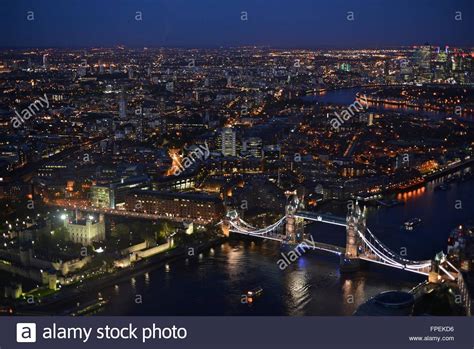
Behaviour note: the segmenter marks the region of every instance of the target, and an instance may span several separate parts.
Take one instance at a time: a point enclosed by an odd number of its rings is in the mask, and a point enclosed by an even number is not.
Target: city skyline
[[[132,49],[124,47],[90,49],[0,50],[0,123],[4,125],[0,139],[0,243],[1,271],[9,274],[0,281],[6,296],[0,302],[0,310],[20,314],[39,313],[140,315],[155,314],[180,314],[199,315],[224,312],[295,315],[300,310],[285,303],[274,308],[265,306],[266,299],[278,303],[278,290],[297,280],[316,293],[289,297],[314,300],[303,312],[308,315],[393,314],[390,308],[378,307],[372,297],[383,297],[383,290],[396,290],[390,294],[408,305],[399,311],[405,315],[426,313],[456,315],[469,314],[469,297],[463,294],[464,303],[431,309],[430,291],[447,298],[444,281],[454,287],[465,280],[471,269],[469,250],[473,233],[469,191],[473,177],[473,53],[471,48],[423,46],[396,49],[284,50],[251,47],[223,49]],[[184,304],[180,307],[166,306],[158,299],[141,308],[115,280],[157,262],[152,272],[129,279],[145,296],[164,291]],[[178,296],[180,283],[195,279],[201,263],[210,263],[205,270],[213,282],[228,283],[217,295],[203,284],[186,300]],[[352,281],[352,275],[362,276],[368,290],[354,297],[354,303],[337,306],[360,287],[356,283],[338,287],[340,280]],[[244,272],[230,278],[233,260],[240,251],[248,255],[240,265]],[[82,282],[99,292],[81,295],[79,303],[72,301]],[[258,285],[251,281],[254,263],[265,263]],[[162,277],[162,271],[174,280],[166,286],[149,283]],[[423,279],[426,303],[413,300]],[[301,270],[320,280],[314,283],[301,279]],[[433,221],[433,212],[449,215],[442,223]],[[206,308],[216,296],[223,305]],[[377,274],[382,267],[388,277],[380,281]],[[241,299],[228,296],[246,290]],[[276,272],[282,276],[275,279],[264,276]],[[319,268],[332,254],[322,273]],[[318,292],[332,292],[321,299]],[[321,288],[326,278],[334,281]],[[446,193],[457,200],[445,200]]]
[[[244,1],[234,2],[175,0],[33,1],[7,1],[0,16],[0,46],[16,46],[0,50],[0,315],[282,315],[286,316],[411,315],[469,316],[473,313],[474,227],[474,41],[471,33],[473,10],[471,1],[341,1]]]
[[[474,301],[474,0],[0,0],[0,348],[22,348],[25,342],[41,348],[87,347],[138,347],[253,348],[259,346],[280,349],[298,345],[326,348],[404,349],[413,347],[472,348],[472,321]]]

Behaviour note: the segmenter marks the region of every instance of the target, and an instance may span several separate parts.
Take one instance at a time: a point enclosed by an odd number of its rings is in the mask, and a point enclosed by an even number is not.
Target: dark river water
[[[236,239],[224,243],[209,250],[192,259],[172,261],[167,267],[163,265],[101,292],[111,301],[98,315],[325,315],[350,315],[356,310],[357,306],[378,293],[389,290],[408,290],[425,280],[423,276],[374,264],[368,265],[355,274],[339,274],[338,257],[320,252],[308,252],[284,270],[280,270],[277,264],[281,252],[285,252],[278,243],[267,241],[253,241]],[[474,180],[453,184],[448,191],[434,191],[434,182],[424,187],[399,196],[406,204],[390,208],[369,209],[367,223],[369,228],[395,252],[405,248],[410,259],[430,259],[435,253],[446,249],[446,241],[451,230],[460,224],[474,222]],[[342,245],[345,240],[345,229],[314,222],[306,227],[317,241],[325,241]],[[259,286],[263,288],[263,294],[251,305],[242,303],[241,296],[244,292]],[[416,230],[409,232],[399,229],[404,220],[419,216],[424,222]],[[462,209],[455,209],[456,200],[461,200]]]
[[[303,100],[342,105],[347,106],[355,101],[357,92],[361,91],[361,88],[347,88],[345,89],[333,90],[317,95],[310,95],[302,97]],[[407,107],[398,107],[393,105],[383,104],[369,104],[369,111],[392,111],[404,113],[414,113],[432,118],[433,119],[437,119],[447,117],[452,117],[457,118],[457,116],[452,112],[417,110]],[[474,115],[463,115],[461,119],[474,122]]]

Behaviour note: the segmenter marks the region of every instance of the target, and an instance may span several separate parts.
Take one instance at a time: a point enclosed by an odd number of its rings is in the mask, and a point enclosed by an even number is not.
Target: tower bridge
[[[229,211],[221,223],[222,230],[226,236],[232,233],[245,235],[292,245],[304,244],[305,249],[319,250],[337,255],[340,259],[340,268],[342,272],[359,270],[360,261],[365,261],[424,275],[428,276],[428,280],[435,283],[458,280],[459,270],[447,260],[446,256],[441,252],[430,260],[412,261],[394,252],[381,241],[376,236],[366,225],[366,211],[361,209],[357,203],[349,209],[346,217],[340,217],[329,214],[323,214],[305,211],[296,195],[293,195],[290,199],[283,216],[274,223],[262,228],[252,226],[241,218],[236,211]],[[346,232],[346,241],[344,247],[316,241],[312,237],[310,240],[304,230],[307,222],[316,222],[344,227]],[[105,214],[120,214],[128,217],[131,213],[136,218],[156,219],[167,218],[155,215],[115,210],[107,210],[87,207],[73,206],[76,211],[91,212]],[[210,222],[196,222],[205,224]]]
[[[381,241],[376,236],[366,225],[366,209],[361,209],[357,202],[348,212],[346,218],[325,214],[321,214],[302,210],[298,199],[295,194],[290,200],[286,208],[285,215],[269,226],[261,228],[254,227],[240,218],[236,211],[229,211],[222,223],[223,232],[227,235],[233,233],[271,240],[278,241],[282,243],[295,245],[304,244],[305,248],[324,251],[340,256],[340,267],[342,272],[357,271],[361,260],[427,276],[430,282],[438,283],[446,280],[453,281],[457,280],[460,271],[449,262],[442,251],[431,260],[412,261],[394,252]],[[344,227],[346,231],[346,240],[345,247],[319,242],[308,238],[304,231],[305,222],[316,222]]]

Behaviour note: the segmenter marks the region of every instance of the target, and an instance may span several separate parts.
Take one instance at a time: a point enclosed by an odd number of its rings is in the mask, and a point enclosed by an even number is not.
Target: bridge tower
[[[298,243],[304,240],[304,219],[295,217],[295,214],[298,209],[300,205],[300,202],[297,195],[293,195],[290,199],[286,207],[286,214],[287,218],[286,221],[285,230],[286,236],[290,237],[290,243]]]
[[[238,218],[238,215],[237,211],[233,210],[231,211],[227,211],[227,212],[223,220],[222,219],[221,229],[222,233],[225,237],[229,237],[230,235],[230,230],[231,226],[230,221]]]
[[[432,258],[430,270],[428,276],[428,282],[433,283],[440,283],[441,281],[440,268],[439,270],[440,262],[440,254],[437,254],[433,260]]]
[[[430,270],[428,276],[428,281],[431,283],[440,283],[446,281],[456,281],[459,279],[459,275],[460,271],[451,264],[446,256],[443,251],[441,251],[435,255],[434,259],[432,259],[431,264]]]
[[[226,237],[229,237],[230,235],[230,225],[227,219],[224,219],[221,225],[222,234]]]
[[[229,237],[230,235],[230,226],[229,222],[228,222],[224,220],[221,225],[222,233],[225,237]]]
[[[346,250],[344,255],[341,255],[341,263],[340,261],[341,271],[346,272],[358,270],[360,265],[359,254],[365,253],[365,245],[360,239],[359,232],[365,235],[366,227],[366,210],[361,209],[356,201],[355,205],[350,207],[346,219],[347,226],[346,231]]]

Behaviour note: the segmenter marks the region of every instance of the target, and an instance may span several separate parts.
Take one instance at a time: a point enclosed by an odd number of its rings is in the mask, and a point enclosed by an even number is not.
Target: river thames
[[[309,102],[315,102],[347,106],[351,105],[356,99],[357,93],[362,91],[363,89],[359,87],[355,87],[351,88],[346,88],[331,90],[315,95],[309,95],[302,97],[302,100]],[[404,114],[414,114],[424,116],[433,119],[438,119],[446,117],[451,117],[458,118],[458,116],[452,113],[441,111],[432,111],[416,109],[408,107],[398,107],[398,106],[381,103],[377,104],[370,103],[368,107],[369,110],[374,112],[381,111],[389,111]],[[474,115],[467,114],[460,118],[466,121],[474,122]]]

